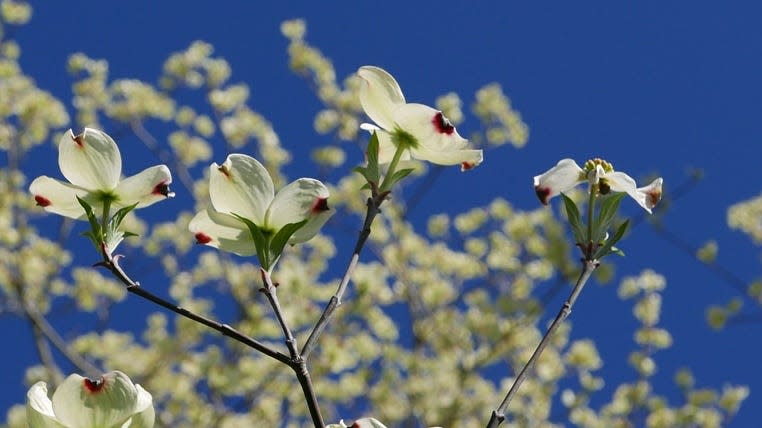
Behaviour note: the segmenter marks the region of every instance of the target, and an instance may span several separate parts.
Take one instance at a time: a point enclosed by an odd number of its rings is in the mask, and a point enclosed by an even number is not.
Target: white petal
[[[571,189],[581,182],[585,180],[585,175],[583,171],[573,159],[563,159],[557,163],[557,165],[544,173],[533,178],[534,187],[537,195],[541,202],[546,205],[551,198]]]
[[[358,70],[358,74],[364,81],[360,88],[359,94],[362,107],[367,115],[378,125],[387,130],[393,130],[394,124],[392,113],[397,106],[406,102],[399,86],[395,79],[383,69],[372,66],[363,66]]]
[[[146,169],[139,173],[121,181],[115,190],[117,196],[116,205],[121,206],[127,206],[138,203],[138,208],[145,207],[174,195],[168,191],[168,186],[172,181],[171,173],[166,165],[158,165]]]
[[[322,211],[317,214],[312,216],[307,223],[293,234],[289,240],[290,244],[302,243],[308,241],[314,237],[335,212],[334,210],[330,209],[328,210]]]
[[[636,181],[628,175],[622,172],[616,171],[604,174],[601,177],[613,192],[625,192],[631,195],[635,193],[636,189]]]
[[[663,180],[660,176],[647,186],[636,189],[636,194],[639,196],[635,199],[640,205],[650,213],[653,207],[661,200]]]
[[[63,428],[65,427],[56,421],[51,401],[47,394],[47,386],[45,382],[40,381],[33,385],[27,393],[27,400],[26,413],[28,426],[36,428]]]
[[[394,111],[393,117],[397,127],[413,135],[418,142],[419,148],[431,151],[448,151],[464,149],[468,146],[468,141],[459,135],[453,125],[436,109],[420,104],[411,103],[400,106]]]
[[[381,130],[381,128],[373,124],[369,123],[361,123],[360,125],[360,129],[364,130],[372,134],[372,133],[376,131]]]
[[[138,395],[137,390],[128,377],[123,373],[116,371],[105,374],[96,382],[75,374],[69,376],[57,389],[53,395],[52,406],[56,416],[62,424],[72,427],[108,427],[121,426],[128,418],[134,414]]]
[[[602,177],[609,186],[612,192],[625,192],[637,202],[644,209],[650,213],[652,212],[651,209],[661,197],[661,182],[659,178],[643,189],[637,189],[635,180],[623,172],[616,171],[606,174]],[[654,194],[649,196],[648,191]]]
[[[248,227],[243,222],[229,214],[219,213],[210,208],[196,214],[189,224],[189,230],[194,233],[197,243],[204,244],[225,251],[234,253],[243,256],[248,256],[256,254],[256,247]]]
[[[469,170],[479,165],[483,160],[483,154],[482,150],[460,150],[438,151],[431,151],[420,148],[412,150],[413,157],[431,162],[440,165],[461,165],[461,171]]]
[[[64,176],[73,184],[91,190],[112,190],[118,183],[121,173],[121,157],[118,147],[111,137],[101,131],[86,127],[84,131],[80,136],[75,137],[71,130],[67,131],[59,142],[59,166]]]
[[[221,213],[237,214],[250,220],[259,226],[263,225],[266,211],[274,197],[274,189],[272,181],[268,172],[257,160],[249,156],[241,154],[231,154],[221,166],[213,164],[210,170],[210,195],[212,204],[216,210]]]
[[[88,196],[88,191],[79,187],[45,176],[42,176],[35,179],[30,185],[29,189],[38,205],[43,207],[46,211],[74,219],[84,219],[85,214],[84,210],[77,200],[77,196],[86,200],[92,205],[95,201]]]
[[[325,185],[317,180],[309,178],[301,178],[284,187],[277,193],[268,210],[265,222],[267,228],[273,231],[277,231],[287,224],[296,223],[309,219],[327,210],[327,200],[329,192]]]
[[[387,427],[375,418],[363,418],[355,421],[352,427],[363,428],[385,428]]]
[[[125,427],[134,428],[152,428],[155,423],[155,411],[152,402],[152,395],[146,391],[138,383],[135,386],[138,392],[138,398],[135,410],[136,414],[129,420]]]

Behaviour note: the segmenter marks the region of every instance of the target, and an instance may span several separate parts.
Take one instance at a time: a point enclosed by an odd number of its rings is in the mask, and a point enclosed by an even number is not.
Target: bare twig
[[[295,372],[306,400],[311,417],[316,428],[322,428],[325,424],[318,404],[317,399],[306,362],[306,359],[299,354],[295,338],[284,317],[277,295],[277,284],[274,284],[268,272],[264,269],[260,268],[261,275],[264,286],[260,291],[265,294],[273,310],[284,335],[287,347],[289,351],[291,358],[288,364]]]
[[[98,377],[103,371],[77,353],[72,351],[64,339],[58,333],[55,329],[38,311],[27,304],[23,302],[23,309],[33,326],[35,330],[40,332],[60,352],[73,364],[81,371],[87,373],[89,376]]]
[[[50,346],[41,330],[32,323],[32,328],[36,346],[40,359],[48,372],[48,376],[53,379],[54,385],[59,385],[63,380],[63,376],[60,369],[56,363],[51,350]]]
[[[119,256],[113,256],[104,248],[102,252],[104,257],[103,261],[97,264],[107,269],[126,286],[127,291],[133,294],[137,295],[162,307],[213,329],[224,335],[233,339],[285,364],[290,365],[291,359],[286,355],[240,332],[231,326],[198,314],[190,310],[176,305],[157,296],[140,286],[140,284],[132,280],[123,270],[118,262]]]
[[[161,161],[170,164],[172,168],[177,174],[179,180],[189,193],[193,194],[193,180],[187,168],[172,154],[169,151],[161,149],[157,139],[150,133],[145,128],[141,122],[137,121],[129,122],[130,130],[155,154]]]
[[[515,380],[499,407],[493,411],[490,419],[486,428],[497,428],[505,419],[505,412],[508,406],[526,377],[528,373],[544,350],[555,331],[571,312],[572,308],[582,289],[595,269],[599,266],[598,260],[583,260],[583,269],[572,292],[567,300],[562,306],[556,317],[553,321],[527,363],[524,366]]]
[[[301,352],[301,356],[306,359],[314,349],[318,339],[325,329],[333,313],[342,303],[342,299],[355,268],[359,260],[359,256],[371,232],[371,225],[375,218],[380,212],[380,206],[386,198],[388,193],[377,194],[374,190],[374,196],[368,198],[366,214],[362,229],[359,235],[350,261],[336,292],[331,298],[313,329],[304,346]]]
[[[264,269],[260,268],[260,273],[264,286],[260,289],[266,296],[275,314],[277,320],[283,332],[288,350],[292,360],[296,360],[299,356],[295,338],[284,317],[277,295],[277,284],[274,284],[269,273]]]

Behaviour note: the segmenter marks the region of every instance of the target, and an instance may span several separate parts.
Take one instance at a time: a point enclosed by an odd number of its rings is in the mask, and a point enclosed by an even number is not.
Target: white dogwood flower
[[[309,178],[301,178],[287,185],[275,193],[272,180],[266,169],[254,158],[241,154],[230,154],[222,165],[213,163],[210,168],[210,194],[212,207],[198,213],[189,224],[190,231],[195,233],[196,242],[241,255],[252,255],[256,253],[255,239],[249,227],[241,218],[251,221],[265,236],[276,236],[281,229],[290,224],[305,223],[290,236],[287,243],[296,244],[312,239],[333,213],[328,206],[327,201],[329,193],[325,185],[317,180]]]
[[[51,399],[48,395],[47,383],[40,381],[33,385],[27,393],[27,421],[30,428],[148,428],[153,427],[155,419],[152,396],[139,385],[134,383],[122,372],[113,371],[96,380],[88,379],[76,374],[69,375],[54,393]]]
[[[546,205],[551,198],[569,190],[581,183],[586,181],[597,188],[600,194],[606,194],[610,192],[625,192],[650,214],[653,207],[661,200],[663,179],[659,177],[646,186],[638,188],[634,179],[625,173],[614,170],[611,164],[600,159],[593,159],[586,162],[583,169],[572,159],[562,159],[554,167],[542,174],[534,177],[534,185],[536,193],[541,202]]]
[[[351,425],[346,425],[342,419],[338,424],[330,424],[325,428],[385,428],[387,427],[375,418],[362,418],[357,420]]]
[[[413,158],[423,160],[442,165],[461,165],[462,170],[468,170],[480,164],[483,159],[482,150],[467,149],[468,141],[460,136],[449,120],[438,110],[421,104],[407,103],[397,82],[390,74],[380,68],[372,66],[362,66],[357,73],[363,81],[359,92],[361,104],[365,112],[376,124],[361,124],[362,129],[377,133],[379,141],[379,163],[383,164],[391,161],[398,146],[403,145],[407,150],[402,154],[401,161]]]
[[[153,166],[133,176],[121,180],[122,164],[120,152],[114,140],[105,133],[96,129],[86,128],[82,134],[75,136],[71,130],[67,131],[59,142],[59,167],[68,183],[45,176],[38,177],[30,185],[29,190],[34,196],[36,203],[47,211],[74,219],[85,219],[85,211],[76,198],[82,198],[99,213],[105,202],[111,207],[120,208],[136,204],[138,208],[145,207],[175,195],[168,190],[172,180],[170,170],[164,165]]]

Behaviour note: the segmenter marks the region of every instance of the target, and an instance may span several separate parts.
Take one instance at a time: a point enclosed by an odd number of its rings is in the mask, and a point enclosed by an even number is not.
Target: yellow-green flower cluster
[[[75,53],[68,58],[68,72],[78,80],[72,84],[73,104],[77,108],[76,120],[79,127],[92,126],[99,127],[98,112],[104,109],[109,103],[111,98],[107,89],[108,71],[108,63],[104,60],[93,59],[82,53]]]
[[[111,99],[105,111],[108,116],[123,122],[130,122],[139,121],[150,118],[155,118],[165,121],[172,119],[174,115],[175,105],[174,100],[158,90],[151,85],[135,79],[121,79],[112,82],[108,88]]]
[[[354,140],[358,134],[360,123],[359,116],[362,112],[357,94],[360,80],[353,74],[343,82],[344,90],[340,87],[336,80],[336,73],[331,61],[305,40],[306,32],[306,23],[300,19],[285,21],[281,24],[281,32],[289,41],[288,51],[291,69],[297,73],[310,80],[318,97],[326,107],[316,114],[314,122],[315,131],[323,135],[334,131],[341,140],[348,141]]]
[[[510,100],[504,93],[500,84],[493,83],[480,88],[476,94],[476,101],[472,107],[473,111],[481,121],[485,131],[487,144],[497,146],[509,143],[518,148],[523,147],[529,139],[529,127],[522,119],[520,114],[512,108]],[[471,137],[473,141],[478,142],[479,138]]]
[[[26,1],[18,0],[3,0],[0,4],[0,19],[2,22],[14,25],[22,25],[27,23],[31,17],[32,13],[32,8]],[[0,31],[2,31],[2,26],[0,26]]]
[[[739,230],[745,233],[757,244],[762,244],[762,221],[759,220],[762,218],[762,195],[737,203],[729,207],[727,213],[727,222],[730,228]]]

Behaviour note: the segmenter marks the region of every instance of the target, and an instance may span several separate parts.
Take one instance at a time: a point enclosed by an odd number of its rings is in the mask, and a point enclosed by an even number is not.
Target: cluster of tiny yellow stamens
[[[591,176],[598,166],[602,167],[604,173],[609,173],[614,171],[612,164],[599,158],[595,158],[585,162],[583,168],[586,178],[591,179]],[[598,194],[605,195],[610,192],[610,186],[602,179],[598,182],[592,183],[591,191]]]
[[[601,166],[605,173],[609,173],[614,171],[613,165],[605,160],[598,158],[594,158],[585,162],[584,167],[583,165],[583,170],[587,173],[595,169],[599,165]]]

